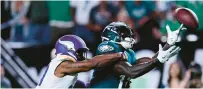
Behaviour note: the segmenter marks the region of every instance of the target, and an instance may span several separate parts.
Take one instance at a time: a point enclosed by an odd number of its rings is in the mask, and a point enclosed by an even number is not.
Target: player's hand
[[[170,27],[168,26],[170,25],[166,25],[167,35],[168,33],[167,43],[170,45],[174,45],[175,43],[176,42],[177,42],[180,31],[181,30],[186,30],[185,26],[184,28],[182,23],[179,28],[175,31],[171,31]]]
[[[128,56],[126,52],[120,52],[122,55],[122,59],[124,60],[128,60]]]
[[[159,45],[159,50],[158,54],[157,59],[162,63],[166,62],[167,60],[177,54],[181,49],[180,47],[174,45],[172,46],[168,49],[164,51],[160,43]]]

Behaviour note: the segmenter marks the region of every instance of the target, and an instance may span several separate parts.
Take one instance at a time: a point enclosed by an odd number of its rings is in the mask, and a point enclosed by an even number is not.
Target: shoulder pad
[[[53,60],[60,61],[68,61],[66,60],[70,61],[75,62],[77,61],[73,58],[69,56],[65,55],[60,55],[56,56]]]
[[[118,48],[120,47],[116,44],[111,42],[104,41],[106,42],[102,42],[98,47],[97,50],[97,54],[111,53],[120,52],[121,52],[121,48]]]
[[[109,52],[114,50],[114,47],[110,45],[106,45],[108,44],[104,45],[101,45],[98,47],[98,51],[103,52]]]

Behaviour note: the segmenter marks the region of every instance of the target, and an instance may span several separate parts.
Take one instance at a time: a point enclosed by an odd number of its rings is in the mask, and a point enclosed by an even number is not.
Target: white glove
[[[170,47],[169,49],[164,51],[160,43],[159,46],[159,50],[158,54],[157,59],[162,63],[166,62],[167,60],[178,53],[181,49],[180,47],[176,46],[175,45]]]
[[[166,25],[166,29],[168,34],[167,43],[170,45],[174,45],[175,43],[176,42],[177,42],[180,31],[181,30],[186,30],[185,26],[184,28],[182,23],[179,28],[177,30],[172,32],[169,26],[170,25]]]

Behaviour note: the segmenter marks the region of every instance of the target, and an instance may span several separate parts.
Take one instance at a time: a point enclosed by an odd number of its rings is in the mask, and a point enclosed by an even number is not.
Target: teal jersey
[[[109,65],[111,66],[107,66],[101,69],[95,69],[94,74],[93,72],[93,77],[90,83],[90,88],[118,88],[120,80],[120,75],[116,74],[113,69],[113,65]],[[97,51],[97,55],[105,54],[110,53],[125,52],[127,55],[128,61],[130,64],[134,64],[136,62],[135,53],[134,51],[130,49],[126,50],[122,48],[118,45],[115,43],[106,41],[104,42],[103,42],[98,46]]]

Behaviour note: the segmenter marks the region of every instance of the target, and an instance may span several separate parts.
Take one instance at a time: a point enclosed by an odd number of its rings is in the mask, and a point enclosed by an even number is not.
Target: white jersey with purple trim
[[[53,59],[48,66],[44,74],[36,88],[36,89],[39,88],[68,88],[72,85],[74,85],[77,79],[77,74],[75,75],[67,75],[61,78],[58,77],[54,75],[55,70],[60,63],[66,60],[71,60],[75,62],[75,61],[70,58],[66,58],[68,57],[64,58],[63,56],[55,56],[57,57]]]

